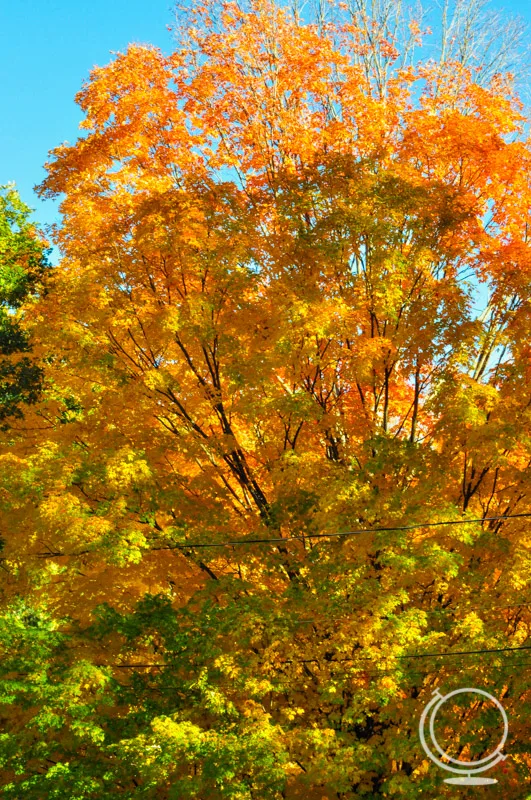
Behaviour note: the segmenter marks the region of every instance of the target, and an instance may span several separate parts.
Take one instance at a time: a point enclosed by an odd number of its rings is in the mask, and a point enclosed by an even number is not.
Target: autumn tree
[[[442,64],[452,61],[470,68],[470,81],[486,85],[499,72],[510,72],[517,79],[521,90],[526,90],[531,51],[524,21],[517,15],[498,10],[487,0],[438,0],[434,5],[416,0],[347,0],[337,3],[326,0],[311,0],[315,18],[322,26],[330,21],[354,23],[357,31],[358,51],[352,54],[353,61],[361,67],[378,92],[384,93],[388,81],[399,67],[411,66],[429,58]],[[294,0],[291,7],[296,18],[303,17],[306,5]]]
[[[395,67],[383,93],[360,61],[365,45],[356,21],[306,22],[275,4],[261,0],[248,6],[207,3],[187,11],[172,55],[138,44],[93,74],[77,98],[85,114],[83,139],[55,149],[41,192],[62,198],[63,221],[54,235],[62,256],[51,291],[34,305],[28,327],[46,371],[44,396],[10,432],[13,445],[2,457],[0,514],[11,536],[3,558],[3,730],[0,741],[4,797],[286,798],[449,797],[417,741],[418,718],[435,687],[483,686],[502,699],[511,723],[506,772],[496,776],[511,799],[528,795],[527,664],[512,648],[528,647],[531,555],[525,516],[530,508],[530,150],[522,108],[506,75],[479,84],[468,65],[449,59]],[[461,741],[460,758],[478,758],[487,748],[492,716],[482,707],[479,731]]]

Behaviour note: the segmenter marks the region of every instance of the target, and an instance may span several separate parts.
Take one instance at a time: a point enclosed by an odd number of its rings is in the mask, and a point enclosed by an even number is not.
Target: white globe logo
[[[479,785],[494,784],[498,781],[492,778],[480,777],[476,773],[485,772],[507,757],[500,752],[506,741],[508,733],[508,722],[506,713],[500,702],[492,695],[482,690],[474,688],[463,688],[451,692],[443,696],[437,689],[434,693],[432,698],[425,708],[421,717],[419,725],[419,734],[423,748],[430,759],[443,769],[458,774],[462,777],[447,778],[444,783],[462,785]],[[436,739],[434,727],[435,718],[441,706],[450,698],[462,693],[473,693],[483,695],[496,705],[502,716],[504,728],[502,738],[496,749],[483,759],[471,762],[457,760],[448,755],[440,746]],[[427,744],[424,733],[424,728],[428,714],[430,714],[429,733],[432,744],[439,755],[435,755]],[[441,761],[440,756],[455,764],[460,765],[459,769]]]

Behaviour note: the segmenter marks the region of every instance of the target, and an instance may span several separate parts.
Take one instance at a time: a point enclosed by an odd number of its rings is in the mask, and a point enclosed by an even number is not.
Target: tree
[[[191,10],[177,50],[168,57],[151,47],[132,46],[106,67],[96,69],[77,99],[86,115],[84,139],[56,150],[41,192],[64,197],[56,241],[63,255],[51,292],[37,303],[30,327],[38,357],[47,358],[46,393],[27,422],[18,426],[21,450],[3,456],[2,511],[5,526],[17,531],[5,554],[3,653],[5,717],[1,752],[5,797],[49,797],[258,798],[442,797],[445,791],[417,742],[418,718],[435,686],[480,685],[501,697],[511,720],[508,767],[499,784],[514,797],[524,797],[530,758],[525,722],[529,704],[525,662],[506,649],[525,645],[528,633],[527,579],[531,563],[524,519],[530,511],[529,282],[530,147],[521,133],[525,120],[508,78],[498,75],[482,87],[463,63],[446,61],[396,69],[382,93],[359,62],[360,30],[350,24],[306,25],[267,1],[246,8],[206,4]],[[479,735],[470,735],[459,753],[476,758],[484,748],[492,717],[483,707]],[[428,654],[488,651],[470,660]],[[475,308],[478,287],[489,296],[483,315]],[[359,535],[332,537],[332,533],[363,528]]]
[[[480,84],[488,83],[496,73],[510,72],[520,80],[520,87],[525,92],[530,63],[526,24],[517,15],[508,15],[491,7],[489,0],[441,0],[431,5],[401,0],[348,0],[339,4],[322,0],[313,3],[315,10],[315,16],[322,26],[329,20],[352,23],[356,26],[359,46],[353,57],[379,92],[385,93],[387,82],[398,66],[403,67],[426,60],[426,50],[432,59],[442,64],[453,61],[471,69],[470,79]],[[294,2],[293,13],[300,17],[299,3]]]
[[[13,185],[0,186],[0,420],[6,426],[5,419],[22,417],[21,405],[37,402],[42,370],[26,354],[32,349],[22,324],[21,314],[24,304],[38,293],[46,269],[48,265],[44,240],[30,219],[31,210],[21,200]]]

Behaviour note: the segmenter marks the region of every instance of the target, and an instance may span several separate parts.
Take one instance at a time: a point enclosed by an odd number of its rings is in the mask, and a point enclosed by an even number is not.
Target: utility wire
[[[174,665],[150,664],[146,664],[136,665],[132,664],[126,665],[96,664],[93,666],[104,667],[112,667],[134,669],[147,669],[153,667],[170,667]],[[452,668],[440,667],[444,671],[443,676],[459,674],[464,671],[484,666],[483,664],[477,663]],[[375,678],[388,675],[396,674],[396,669],[387,668],[378,670],[370,671],[363,670],[359,677],[366,677]],[[519,666],[526,667],[531,667],[531,660],[511,662],[495,666],[496,671],[505,671]],[[180,685],[170,686],[148,686],[149,689],[163,690],[178,689],[182,690],[186,688],[185,683],[190,683],[190,678]],[[428,676],[434,674],[435,669],[429,670],[407,669],[407,675]],[[229,686],[234,687],[235,678],[228,680],[215,680],[216,686]],[[128,688],[137,691],[139,687],[128,684],[119,684],[123,688]],[[29,682],[29,685],[33,685],[42,687],[42,683],[36,682]],[[20,678],[31,673],[17,673]]]
[[[481,611],[490,612],[496,610],[503,610],[517,608],[531,607],[531,600],[530,602],[518,603],[501,606],[492,606],[488,607],[484,605],[478,606],[468,606],[464,609],[448,606],[443,609],[446,611],[454,612],[461,611]],[[344,619],[336,619],[326,620],[315,618],[305,618],[307,619],[295,620],[290,620],[289,624],[292,625],[315,624],[333,624],[334,622],[349,621]]]
[[[506,519],[521,518],[531,518],[531,513],[521,513],[519,514],[505,515],[481,518],[420,523],[404,526],[388,526],[358,529],[350,531],[314,534],[306,534],[297,536],[238,540],[215,543],[197,543],[176,544],[169,547],[182,549],[193,548],[203,548],[228,546],[257,543],[272,543],[294,541],[299,541],[303,538],[311,540],[318,538],[341,537],[371,533],[401,531],[413,530],[426,527],[450,525],[457,525]]]
[[[149,548],[147,552],[178,549],[185,550],[189,549],[234,546],[263,543],[285,543],[291,541],[297,541],[336,537],[345,537],[369,533],[404,531],[448,525],[459,525],[492,521],[522,518],[531,518],[531,513],[518,513],[520,514],[503,515],[479,518],[418,523],[405,526],[387,526],[372,528],[362,528],[349,531],[325,533],[303,534],[296,536],[268,538],[242,539],[219,542],[199,542],[179,543]],[[95,551],[89,550],[70,553],[44,553],[30,554],[25,557],[53,558],[75,556],[88,554]]]
[[[153,684],[144,686],[144,691],[154,691],[159,692],[180,690],[181,692],[187,688],[195,688],[186,686],[192,679],[188,679],[179,685],[159,685]],[[464,665],[454,668],[442,667],[444,673],[437,672],[443,678],[450,675],[456,675],[468,670],[483,666],[477,663],[468,666]],[[495,666],[496,671],[500,672],[519,667],[531,667],[531,660],[512,662]],[[359,678],[375,678],[395,674],[397,670],[387,669],[373,671],[363,671]],[[415,676],[426,677],[434,674],[435,670],[407,669],[407,676]],[[229,688],[235,689],[235,679],[213,680],[216,687]],[[137,696],[141,690],[139,685],[125,684],[114,681],[123,689],[133,690]],[[94,665],[98,666],[127,666],[131,668],[146,668],[151,665]],[[24,684],[42,688],[42,683],[31,681]],[[30,673],[17,673],[22,677]]]
[[[423,659],[426,658],[443,658],[461,655],[472,655],[523,651],[527,650],[531,650],[531,645],[522,645],[524,646],[496,648],[489,649],[487,648],[474,650],[452,651],[432,653],[408,654],[393,656],[397,660]],[[357,663],[360,661],[375,661],[375,658],[367,656],[361,656],[357,658],[350,658],[330,659],[326,663]],[[283,660],[277,663],[319,663],[319,659],[307,659],[293,660],[289,659]]]
[[[419,659],[428,658],[442,658],[460,655],[472,655],[511,652],[515,652],[531,650],[531,645],[524,646],[471,650],[416,654],[407,654],[393,657],[399,660]],[[95,666],[102,667],[109,666],[120,669],[161,668],[173,668],[175,665],[160,663],[146,663],[142,664],[95,664]],[[333,659],[326,661],[327,664],[336,663],[356,663],[360,661],[375,661],[375,658],[365,656],[355,659],[349,658]],[[314,658],[312,659],[288,659],[279,661],[278,663],[286,664],[313,663],[319,663],[319,659]]]
[[[520,513],[516,514],[470,519],[420,523],[406,526],[388,526],[373,528],[359,529],[350,531],[307,535],[306,539],[351,536],[366,533],[401,531],[448,525],[454,525],[519,518],[531,518],[531,513]],[[216,543],[197,543],[177,544],[160,549],[178,549],[201,548],[231,546],[258,543],[271,543],[291,541],[295,540],[300,541],[301,536],[239,540]],[[399,659],[418,659],[436,657],[440,658],[461,655],[470,655],[531,650],[531,646],[526,646],[464,651],[455,651],[443,653],[411,654],[395,657]],[[165,664],[125,665],[106,665],[100,664],[99,666],[111,666],[117,668],[153,668],[158,667],[165,668],[172,665]],[[55,557],[77,555],[76,553],[69,554],[49,553],[42,556]],[[355,662],[355,659],[339,659],[338,661],[346,661]],[[375,660],[366,657],[358,660]],[[310,619],[303,622],[311,622]],[[291,663],[287,661],[281,663]]]
[[[470,655],[494,653],[510,652],[527,650],[531,650],[531,645],[526,646],[510,647],[501,648],[483,649],[464,651],[454,651],[443,653],[411,654],[400,656],[396,656],[397,659],[415,659],[424,658],[447,657],[461,655]]]
[[[501,665],[496,665],[496,671],[505,671],[519,666],[526,667],[531,667],[531,660],[511,662]],[[444,666],[444,676],[449,675],[453,675],[482,666],[481,664],[472,664],[449,669]],[[393,674],[395,674],[396,670],[386,669],[369,672],[365,671],[358,677],[378,677]],[[408,675],[428,676],[434,674],[434,670],[427,671],[423,670],[414,669],[406,671]],[[181,689],[185,688],[183,684],[176,686],[158,686],[150,687],[158,690]],[[216,686],[234,686],[234,678],[229,681],[216,681]],[[132,688],[129,684],[120,684],[126,688]]]

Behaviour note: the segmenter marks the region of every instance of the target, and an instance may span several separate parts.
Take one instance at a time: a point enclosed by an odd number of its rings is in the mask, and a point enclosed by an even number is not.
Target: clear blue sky
[[[0,0],[0,184],[15,180],[23,199],[36,210],[36,218],[43,223],[59,220],[54,201],[40,201],[33,192],[33,187],[45,177],[43,165],[51,148],[65,141],[74,142],[77,137],[81,114],[73,99],[93,65],[103,65],[111,59],[111,51],[123,51],[130,42],[151,43],[168,52],[172,47],[172,36],[166,26],[173,23],[173,0],[36,0]],[[493,6],[522,15],[531,26],[531,0],[495,0]]]
[[[130,42],[152,43],[168,53],[172,47],[172,35],[165,26],[173,23],[173,0],[28,0],[0,0],[0,184],[15,181],[24,201],[36,209],[36,218],[43,223],[59,220],[54,201],[40,201],[33,192],[33,187],[45,177],[43,166],[49,150],[65,141],[74,142],[79,134],[78,125],[82,118],[81,111],[74,101],[74,97],[93,65],[104,65],[112,58],[111,51],[124,51]]]

